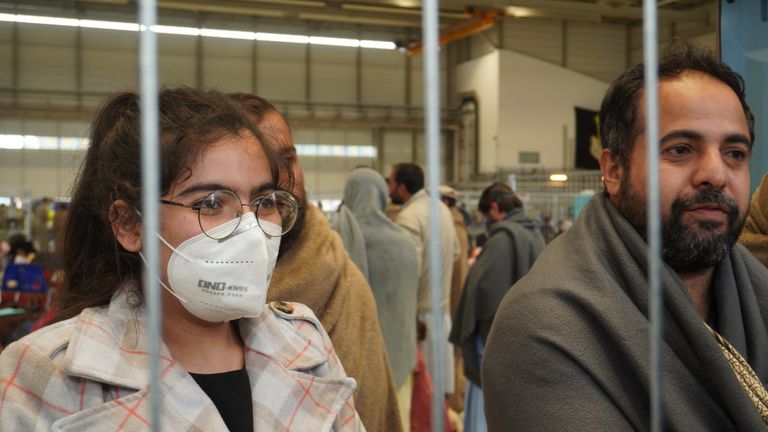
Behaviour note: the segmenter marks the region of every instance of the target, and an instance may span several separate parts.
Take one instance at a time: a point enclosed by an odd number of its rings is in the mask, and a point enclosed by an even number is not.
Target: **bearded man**
[[[336,352],[328,354],[338,356],[348,376],[355,378],[357,386],[354,396],[355,406],[366,430],[386,432],[402,430],[395,386],[378,320],[376,304],[370,285],[349,256],[340,237],[332,229],[322,212],[307,201],[303,175],[289,126],[271,103],[253,94],[234,94],[230,96],[239,102],[274,149],[283,159],[285,172],[280,176],[292,178],[292,184],[280,185],[291,191],[300,201],[299,216],[290,234],[282,237],[277,263],[268,291],[268,301],[281,300],[300,302],[309,306],[318,317],[332,340]]]
[[[735,244],[744,222],[750,193],[749,161],[754,137],[754,119],[746,103],[742,78],[710,53],[690,45],[677,44],[659,61],[659,154],[648,154],[645,143],[645,103],[643,65],[639,65],[621,75],[610,87],[599,111],[603,148],[600,163],[606,189],[589,202],[572,228],[546,248],[528,275],[510,289],[499,308],[489,336],[482,369],[487,418],[490,431],[607,431],[648,430],[650,426],[650,361],[646,207],[647,157],[658,157],[663,250],[661,277],[664,304],[662,347],[663,377],[662,412],[666,431],[764,431],[767,398],[763,384],[768,378],[768,272],[743,246]]]

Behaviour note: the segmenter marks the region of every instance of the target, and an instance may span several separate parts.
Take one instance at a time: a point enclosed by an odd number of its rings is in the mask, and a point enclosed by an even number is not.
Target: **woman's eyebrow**
[[[275,186],[274,183],[265,183],[261,185],[252,189],[250,195],[253,199],[253,197],[257,197],[266,191],[271,191],[275,190]]]
[[[227,187],[217,183],[203,183],[191,185],[186,188],[180,192],[177,196],[187,196],[201,192],[213,192],[217,190],[232,190]]]

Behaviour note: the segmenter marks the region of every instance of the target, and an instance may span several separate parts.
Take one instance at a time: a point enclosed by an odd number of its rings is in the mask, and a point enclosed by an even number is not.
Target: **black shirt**
[[[215,405],[229,430],[233,432],[253,432],[253,407],[250,383],[247,372],[245,368],[238,370],[213,374],[190,374]]]

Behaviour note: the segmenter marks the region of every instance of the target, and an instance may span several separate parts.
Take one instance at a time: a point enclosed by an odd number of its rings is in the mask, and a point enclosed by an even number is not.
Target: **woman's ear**
[[[625,175],[625,171],[618,158],[610,149],[603,149],[600,158],[600,167],[604,184],[609,196],[614,197],[618,196],[620,190],[622,177]]]
[[[141,239],[142,224],[140,219],[134,208],[121,199],[117,199],[111,206],[109,212],[109,220],[110,218],[113,233],[118,243],[126,250],[130,252],[136,252],[140,251],[142,246]]]

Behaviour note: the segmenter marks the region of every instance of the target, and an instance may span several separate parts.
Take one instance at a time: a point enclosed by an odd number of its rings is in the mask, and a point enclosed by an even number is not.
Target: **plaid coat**
[[[123,291],[107,306],[86,309],[78,316],[42,329],[7,347],[0,355],[0,431],[101,431],[114,430],[141,431],[150,429],[149,401],[148,338],[145,327],[144,310],[131,308]],[[245,343],[245,361],[253,397],[254,431],[359,431],[364,429],[354,408],[352,394],[356,386],[354,379],[347,377],[322,326],[308,307],[298,304],[290,304],[293,310],[271,302],[258,318],[239,320],[240,331]],[[215,406],[187,372],[171,356],[167,347],[162,345],[160,364],[160,427],[168,431],[227,431],[226,427]]]

